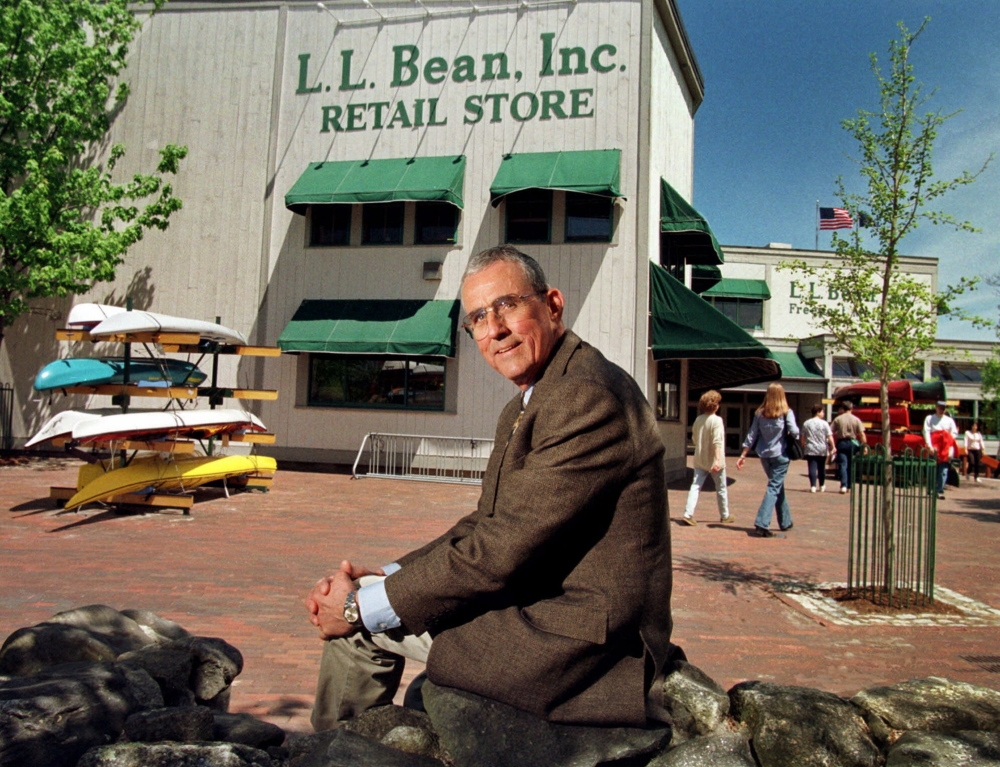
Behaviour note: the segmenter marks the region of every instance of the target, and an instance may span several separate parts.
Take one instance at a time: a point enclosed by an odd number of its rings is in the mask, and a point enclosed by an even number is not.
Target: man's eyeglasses
[[[464,317],[462,326],[471,337],[478,341],[486,337],[489,329],[488,313],[493,312],[499,322],[515,321],[524,317],[528,299],[545,294],[549,291],[538,291],[523,295],[510,295],[502,296],[493,301],[489,307],[483,307],[471,312]]]

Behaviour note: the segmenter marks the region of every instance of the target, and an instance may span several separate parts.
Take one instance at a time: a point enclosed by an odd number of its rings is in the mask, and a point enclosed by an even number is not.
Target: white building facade
[[[460,277],[471,254],[507,241],[538,258],[552,283],[567,295],[567,325],[634,376],[655,403],[657,368],[649,348],[649,263],[660,261],[662,184],[691,199],[694,115],[702,99],[702,80],[673,0],[532,0],[475,4],[466,0],[384,0],[317,3],[305,0],[176,0],[145,21],[130,53],[127,75],[132,95],[112,126],[109,143],[123,142],[129,153],[115,171],[124,177],[155,165],[158,147],[173,142],[190,149],[173,187],[185,205],[164,233],[152,232],[131,250],[114,283],[97,285],[89,295],[46,302],[11,327],[0,355],[0,380],[13,385],[13,444],[22,444],[55,410],[108,407],[107,396],[39,396],[30,386],[39,367],[55,358],[117,351],[55,341],[54,332],[74,302],[95,301],[218,322],[245,333],[253,344],[282,347],[280,358],[223,358],[219,375],[228,385],[278,390],[278,400],[247,403],[276,435],[276,444],[263,450],[283,460],[349,463],[368,432],[491,438],[497,413],[516,390],[490,370],[458,326]],[[681,471],[685,461],[683,413],[661,422],[670,466]],[[163,407],[162,400],[133,400],[133,407]]]

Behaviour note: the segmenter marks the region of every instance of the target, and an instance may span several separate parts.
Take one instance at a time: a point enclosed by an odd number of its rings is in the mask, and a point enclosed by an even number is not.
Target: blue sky
[[[765,0],[761,3],[733,0],[676,0],[705,81],[705,99],[695,117],[695,174],[693,204],[707,218],[722,245],[756,246],[779,241],[803,250],[815,247],[815,205],[836,206],[835,179],[842,176],[849,191],[863,192],[862,180],[852,159],[858,155],[856,142],[840,125],[860,109],[877,110],[878,88],[869,63],[870,52],[887,64],[889,40],[897,38],[899,20],[915,31],[926,16],[932,18],[911,52],[915,75],[927,92],[936,89],[925,111],[961,112],[944,124],[935,145],[935,174],[943,180],[977,168],[1000,147],[1000,5],[997,0],[843,0],[821,3],[804,0]],[[999,156],[974,184],[948,195],[933,206],[982,229],[973,235],[924,223],[902,243],[903,253],[939,258],[939,284],[949,284],[961,277],[1000,273],[1000,160]],[[996,320],[1000,296],[987,285],[961,303],[968,310]],[[995,336],[964,323],[942,321],[937,335],[950,339],[995,340]],[[830,249],[831,231],[819,234],[819,249]]]

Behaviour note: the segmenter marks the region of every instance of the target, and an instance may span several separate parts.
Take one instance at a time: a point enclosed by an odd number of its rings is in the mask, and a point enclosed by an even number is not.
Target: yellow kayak
[[[270,475],[276,471],[276,462],[274,458],[263,456],[186,456],[173,458],[157,455],[134,459],[128,466],[107,470],[100,464],[87,464],[80,467],[77,493],[66,502],[65,509],[72,509],[87,503],[107,500],[115,496],[149,488],[158,489],[184,489],[196,487],[216,480],[258,473]]]

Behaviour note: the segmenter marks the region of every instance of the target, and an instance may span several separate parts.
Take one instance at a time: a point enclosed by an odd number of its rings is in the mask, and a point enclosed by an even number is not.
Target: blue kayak
[[[124,383],[124,358],[68,358],[54,361],[43,367],[35,378],[34,389],[41,391],[81,386]],[[130,362],[129,383],[146,386],[196,386],[205,380],[206,375],[193,363],[171,359],[133,358]]]

